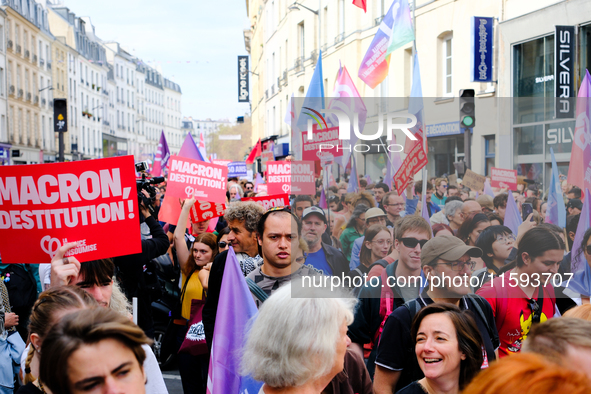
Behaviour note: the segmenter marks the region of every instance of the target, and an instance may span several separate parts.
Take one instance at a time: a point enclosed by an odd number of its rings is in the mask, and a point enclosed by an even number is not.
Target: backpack
[[[484,311],[489,302],[486,299],[476,294],[468,294],[464,297],[470,299],[477,313],[485,324],[490,338],[495,348],[500,343],[498,333],[494,329],[489,323]],[[411,317],[411,322],[413,321],[415,316],[423,307],[420,302],[416,299],[407,302],[403,305],[409,310]]]
[[[33,306],[37,298],[37,283],[33,273],[25,268],[20,264],[11,264],[2,271],[2,279],[4,282],[7,289],[12,309],[29,308]]]
[[[379,315],[382,319],[380,326],[376,332],[372,341],[363,345],[364,357],[366,360],[370,354],[378,343],[384,328],[385,323],[388,317],[394,309],[395,302],[394,301],[395,296],[390,286],[383,284],[387,284],[387,274],[385,268],[380,275],[382,283],[380,298],[380,304]]]
[[[250,290],[256,298],[257,297],[261,302],[262,303],[264,303],[269,297],[260,286],[259,286],[251,279],[246,277],[246,281],[248,286]]]

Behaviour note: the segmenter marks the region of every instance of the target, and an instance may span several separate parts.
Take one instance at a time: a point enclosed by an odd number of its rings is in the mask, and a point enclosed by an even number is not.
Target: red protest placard
[[[268,191],[270,195],[281,194],[299,194],[308,195],[315,194],[315,179],[314,181],[315,167],[313,161],[276,161],[274,162],[267,162],[267,179]]]
[[[221,160],[215,159],[211,161],[213,162],[211,163],[218,165],[223,166],[227,166],[233,161],[229,160]]]
[[[497,168],[492,167],[491,170],[491,186],[511,190],[517,190],[517,170],[513,170]]]
[[[332,157],[338,157],[343,155],[342,142],[339,138],[339,128],[335,127],[326,129],[320,129],[316,126],[313,127],[313,140],[308,140],[307,131],[302,132],[303,149],[302,156],[303,160],[307,160],[316,161],[321,159],[323,155],[328,153],[332,154]]]
[[[283,194],[279,195],[275,195],[259,197],[242,198],[241,201],[253,201],[262,206],[266,210],[273,207],[279,207],[286,206],[290,205],[289,198],[287,194]]]
[[[267,184],[258,184],[257,187],[257,192],[262,193],[267,193],[268,191],[268,189]]]
[[[399,169],[395,175],[394,180],[396,188],[400,193],[404,190],[413,176],[427,164],[428,160],[423,148],[422,140],[419,139],[420,143],[416,143],[407,156]]]
[[[67,255],[75,255],[81,262],[142,252],[134,161],[132,156],[119,157],[63,163],[17,166],[2,166],[0,172],[0,251],[3,263],[49,263],[59,247],[68,242],[78,241],[79,245],[71,250]]]
[[[196,223],[201,222],[210,219],[221,216],[223,215],[226,208],[226,204],[211,203],[204,201],[196,201],[194,205],[191,207],[190,214],[191,222]]]
[[[197,160],[176,156],[172,156],[170,160],[169,175],[167,186],[167,195],[183,198],[195,197],[197,200],[222,203],[226,202],[226,188],[228,168],[224,166],[221,166]]]

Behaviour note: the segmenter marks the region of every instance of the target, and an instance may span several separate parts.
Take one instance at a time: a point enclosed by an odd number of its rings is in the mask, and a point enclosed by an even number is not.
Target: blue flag
[[[295,131],[292,125],[292,144],[296,157],[301,161],[302,147],[301,133],[307,130],[308,119],[313,120],[317,115],[309,109],[320,112],[324,109],[324,91],[322,65],[322,51],[320,51],[318,57],[317,63],[308,88],[304,102],[297,119]]]
[[[351,155],[351,173],[349,179],[347,190],[347,192],[351,193],[355,193],[359,191],[357,171],[356,170],[356,164],[355,160],[354,155]]]
[[[561,185],[559,179],[557,166],[553,150],[554,149],[550,148],[552,163],[552,170],[548,198],[548,204],[545,222],[557,225],[562,228],[566,228],[566,210],[562,193]]]
[[[574,274],[571,280],[568,284],[568,289],[584,296],[591,296],[591,270],[587,262],[581,246],[585,232],[589,229],[591,222],[591,197],[588,189],[585,189],[585,194],[583,208],[581,212],[571,253],[571,271]],[[566,286],[566,282],[563,282],[562,286]]]
[[[512,231],[515,236],[518,232],[518,227],[523,223],[522,219],[513,195],[510,191],[508,194],[508,199],[505,213],[504,224],[507,227]]]

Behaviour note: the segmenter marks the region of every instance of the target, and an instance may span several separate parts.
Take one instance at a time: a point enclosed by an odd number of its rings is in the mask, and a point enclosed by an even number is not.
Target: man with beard
[[[349,271],[349,265],[344,255],[337,249],[323,242],[322,241],[322,236],[325,232],[327,228],[327,221],[322,209],[313,206],[303,210],[302,229],[302,236],[308,246],[308,253],[306,263],[321,271],[326,275],[335,275],[341,277]]]
[[[463,310],[470,310],[482,336],[485,354],[483,368],[486,368],[491,361],[496,359],[496,350],[500,344],[492,309],[485,299],[472,293],[469,278],[475,262],[471,261],[471,257],[479,257],[483,254],[479,248],[467,246],[457,237],[444,235],[433,238],[426,243],[421,252],[421,264],[423,272],[429,282],[419,297],[396,309],[387,319],[382,332],[377,351],[374,387],[376,394],[394,393],[424,376],[419,366],[410,332],[412,321],[417,312],[425,306],[437,302],[453,303]],[[459,281],[457,277],[464,277]]]

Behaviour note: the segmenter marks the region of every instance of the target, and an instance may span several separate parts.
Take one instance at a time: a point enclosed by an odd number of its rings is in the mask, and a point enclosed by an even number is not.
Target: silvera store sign
[[[574,68],[575,48],[575,26],[567,26],[557,25],[555,28],[555,46],[554,50],[555,56],[555,75],[554,79],[555,83],[556,111],[556,118],[574,118],[575,114],[575,109],[574,102],[568,98],[574,97],[574,86],[575,72]]]

